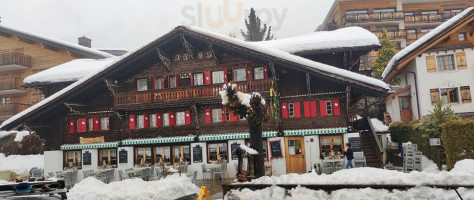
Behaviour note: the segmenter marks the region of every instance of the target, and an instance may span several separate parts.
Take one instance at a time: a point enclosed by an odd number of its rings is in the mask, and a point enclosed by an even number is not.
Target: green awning
[[[73,150],[88,149],[92,149],[111,148],[117,148],[118,146],[118,142],[107,142],[103,143],[99,143],[81,144],[69,144],[61,145],[60,148],[62,150]]]
[[[200,135],[199,137],[199,141],[210,141],[225,140],[229,140],[246,139],[250,138],[250,136],[248,132],[237,132],[239,133],[234,133],[216,134],[212,134]],[[263,131],[262,136],[264,138],[272,137],[276,137],[277,136],[277,132],[275,131]]]
[[[153,138],[133,139],[124,140],[122,141],[122,145],[133,145],[152,144],[171,143],[190,142],[194,142],[194,140],[195,136],[181,136],[177,137],[171,137]]]
[[[336,134],[342,134],[347,133],[347,127],[340,127],[338,128],[331,128],[313,129],[309,129],[291,130],[285,130],[284,133],[285,136],[298,136],[313,135],[317,135]]]

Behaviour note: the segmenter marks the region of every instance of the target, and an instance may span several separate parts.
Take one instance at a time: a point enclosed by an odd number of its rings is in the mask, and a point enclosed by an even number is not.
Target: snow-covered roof
[[[233,44],[245,48],[275,57],[281,59],[301,65],[314,70],[329,73],[335,75],[331,78],[342,77],[359,82],[360,82],[386,90],[391,89],[383,81],[346,70],[335,67],[317,62],[298,56],[289,53],[275,48],[272,48],[257,44],[258,43],[247,42],[224,35],[207,30],[202,28],[189,26],[179,26],[173,30],[184,29]],[[72,91],[90,79],[106,71],[117,63],[127,58],[133,54],[140,52],[140,50],[148,46],[152,43],[165,36],[161,36],[132,51],[109,63],[102,66],[98,67],[96,71],[90,73],[81,79],[66,87],[34,105],[15,115],[5,121],[0,125],[0,129],[4,129],[7,125],[44,106],[45,106],[57,98],[71,92]]]
[[[61,49],[67,50],[81,55],[93,58],[105,58],[112,57],[114,56],[105,52],[90,48],[82,46],[77,44],[64,41],[32,33],[24,31],[21,31],[17,29],[3,25],[0,25],[0,32],[18,36],[19,37],[27,39],[47,45]]]
[[[24,84],[27,86],[33,84],[41,84],[61,82],[71,82],[76,81],[84,77],[90,73],[93,73],[97,70],[102,68],[102,66],[105,66],[118,59],[118,57],[111,57],[113,58],[99,59],[100,60],[92,59],[76,59],[56,66],[40,72],[29,76],[24,79]]]
[[[458,21],[466,16],[474,10],[474,7],[469,7],[462,12],[453,17],[447,21],[443,23],[428,33],[411,44],[400,51],[396,54],[394,56],[389,62],[383,72],[382,75],[383,80],[386,80],[387,78],[401,60],[412,54],[417,52],[419,49],[424,47],[428,41],[437,36],[440,35],[447,30]]]
[[[369,47],[380,46],[378,38],[372,32],[360,27],[346,27],[348,28],[343,28],[332,31],[321,31],[294,37],[260,42],[256,42],[260,45],[279,49],[293,54],[297,53],[327,50],[344,49],[362,47]]]

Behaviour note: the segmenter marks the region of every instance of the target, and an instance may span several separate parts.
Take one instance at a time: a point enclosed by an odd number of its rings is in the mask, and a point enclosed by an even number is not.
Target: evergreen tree
[[[263,23],[263,28],[261,28],[261,20],[256,16],[255,11],[252,7],[250,13],[248,17],[248,21],[246,18],[245,23],[247,29],[246,34],[242,29],[241,32],[242,36],[244,37],[245,41],[256,41],[269,40],[273,39],[273,35],[271,33],[271,26],[268,27],[268,33],[267,30],[267,25]]]
[[[454,112],[451,108],[450,105],[444,108],[443,109],[444,103],[441,99],[436,104],[432,111],[430,111],[430,115],[426,118],[420,120],[420,127],[423,131],[424,130],[430,134],[430,137],[441,137],[442,127],[441,129],[441,124],[451,121],[456,120],[460,120],[461,118],[456,114]]]
[[[394,45],[390,40],[388,36],[387,32],[385,28],[383,28],[382,33],[382,37],[380,40],[381,46],[382,46],[378,53],[378,55],[375,66],[373,68],[373,72],[372,76],[378,79],[382,79],[382,73],[389,62],[396,53],[396,50]],[[399,81],[399,77],[398,77],[391,82],[394,84],[399,84],[400,80]]]

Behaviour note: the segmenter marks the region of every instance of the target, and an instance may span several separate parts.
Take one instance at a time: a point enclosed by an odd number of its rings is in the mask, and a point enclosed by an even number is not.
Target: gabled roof
[[[97,50],[89,48],[76,44],[55,39],[27,32],[18,30],[4,25],[0,25],[0,32],[10,35],[14,35],[18,37],[22,38],[47,45],[56,48],[65,50],[90,58],[98,59],[112,57],[113,55]]]
[[[331,79],[351,84],[355,87],[381,94],[385,93],[389,88],[383,81],[331,66],[300,57],[278,49],[263,46],[256,43],[242,41],[234,38],[197,27],[183,26],[177,26],[174,30],[139,48],[126,54],[119,59],[103,66],[74,83],[36,104],[3,122],[0,129],[11,129],[20,126],[22,121],[26,121],[30,117],[39,112],[43,112],[49,106],[61,106],[59,102],[64,101],[79,91],[85,91],[93,87],[95,83],[102,82],[101,79],[106,78],[108,74],[116,73],[121,70],[126,70],[127,64],[138,60],[143,54],[156,51],[157,46],[165,42],[169,42],[170,38],[175,38],[180,34],[206,41],[213,42],[216,46],[227,47],[236,51],[247,53],[257,58],[271,60],[271,61],[284,66],[316,73]]]
[[[348,28],[343,28],[332,31],[319,31],[304,35],[289,38],[272,40],[260,42],[256,42],[260,45],[275,48],[294,54],[301,55],[326,52],[345,51],[360,49],[358,50],[365,50],[369,51],[381,46],[378,39],[372,32],[360,27],[346,27]]]
[[[464,24],[470,22],[468,21],[474,17],[474,7],[469,7],[463,11],[437,27],[425,35],[406,47],[396,54],[394,56],[390,61],[383,72],[382,77],[385,82],[390,82],[399,72],[402,69],[412,60],[419,54],[424,52],[435,45],[436,41],[440,41],[440,40],[450,36],[452,31]]]

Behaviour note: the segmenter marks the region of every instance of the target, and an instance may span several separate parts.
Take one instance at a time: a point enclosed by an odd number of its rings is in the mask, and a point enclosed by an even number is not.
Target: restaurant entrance
[[[306,173],[305,153],[304,142],[304,137],[285,137],[286,163],[286,172],[289,173]]]

